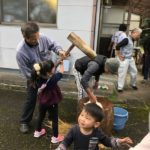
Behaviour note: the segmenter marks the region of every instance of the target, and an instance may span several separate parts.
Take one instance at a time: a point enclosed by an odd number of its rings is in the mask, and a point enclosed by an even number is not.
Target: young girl
[[[39,115],[37,121],[36,128],[33,136],[37,138],[45,134],[46,132],[44,128],[42,128],[42,123],[45,117],[47,111],[49,112],[52,122],[52,127],[53,135],[51,139],[52,144],[53,143],[57,143],[63,140],[64,137],[59,135],[58,134],[58,104],[62,99],[62,97],[60,89],[57,84],[57,83],[62,77],[62,73],[64,72],[64,68],[63,63],[61,63],[59,68],[58,72],[55,73],[55,68],[54,63],[50,60],[46,61],[44,61],[40,63],[34,64],[33,69],[33,71],[31,75],[32,82],[34,86],[38,86],[38,99],[37,97],[39,104]]]

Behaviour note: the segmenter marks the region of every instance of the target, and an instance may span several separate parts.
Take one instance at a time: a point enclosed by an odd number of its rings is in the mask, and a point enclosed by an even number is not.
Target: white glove
[[[84,105],[91,103],[90,99],[89,102],[88,100],[85,104],[84,102]]]
[[[96,104],[102,109],[103,109],[103,107],[101,103],[97,101],[96,100]],[[84,105],[91,103],[90,99],[89,102],[88,100],[85,104],[84,102]]]
[[[101,103],[97,101],[96,100],[96,104],[102,109],[103,109],[103,107]]]

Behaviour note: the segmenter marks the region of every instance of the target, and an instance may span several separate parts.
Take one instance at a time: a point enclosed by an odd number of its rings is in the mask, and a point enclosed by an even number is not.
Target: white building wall
[[[45,28],[41,27],[39,31],[45,34],[49,37],[59,42],[66,51],[71,44],[67,39],[67,35],[68,37],[69,33],[74,32],[90,45],[91,40],[92,24],[92,20],[93,10],[94,0],[58,0],[58,6],[57,23],[57,27],[55,28]],[[5,68],[18,69],[15,56],[16,54],[16,47],[18,43],[22,38],[22,36],[20,30],[20,26],[12,26],[0,25],[0,66],[1,68]],[[79,49],[75,48],[71,51],[71,55],[69,59],[72,67],[72,65],[76,59],[84,55]]]

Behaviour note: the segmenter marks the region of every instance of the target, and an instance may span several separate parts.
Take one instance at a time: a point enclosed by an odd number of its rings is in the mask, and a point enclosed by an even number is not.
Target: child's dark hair
[[[93,117],[96,121],[101,122],[104,117],[104,115],[103,111],[97,104],[93,103],[89,103],[85,105],[84,105],[83,109]]]
[[[31,74],[31,80],[34,85],[36,85],[37,80],[41,77],[47,77],[47,73],[52,71],[53,66],[54,68],[54,63],[50,60],[46,61],[45,61],[38,63],[34,64],[33,67]]]
[[[119,31],[124,31],[124,33],[127,29],[127,25],[125,24],[120,24],[119,29]]]

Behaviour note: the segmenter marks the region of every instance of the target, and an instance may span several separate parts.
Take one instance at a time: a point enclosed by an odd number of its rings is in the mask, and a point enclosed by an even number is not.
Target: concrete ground
[[[0,150],[9,150],[7,149],[16,150],[53,150],[55,146],[50,145],[50,140],[51,130],[46,126],[48,132],[46,136],[42,138],[38,139],[33,138],[34,127],[37,115],[37,108],[35,111],[32,123],[31,124],[31,130],[29,134],[24,135],[20,133],[18,129],[19,125],[19,120],[21,113],[21,109],[26,96],[25,87],[25,82],[24,78],[20,75],[18,71],[2,70],[0,72],[0,116],[1,120],[0,127]],[[113,131],[113,135],[120,137],[129,136],[133,139],[134,145],[137,144],[148,131],[148,113],[150,110],[150,96],[149,91],[150,83],[146,84],[141,84],[142,77],[139,73],[137,80],[137,84],[139,88],[138,91],[135,91],[128,86],[129,78],[128,79],[123,93],[118,93],[115,89],[115,83],[117,80],[117,76],[107,75],[103,75],[100,81],[100,85],[104,84],[108,86],[108,90],[99,89],[95,91],[96,94],[106,96],[114,103],[114,106],[120,106],[128,110],[129,114],[129,118],[124,129],[118,132]],[[77,97],[77,92],[75,82],[73,76],[65,76],[65,78],[59,83],[62,90],[64,96],[64,100],[60,106],[60,118],[65,122],[69,124],[73,124],[76,120],[76,115],[77,111],[75,107],[77,103],[76,99]]]

